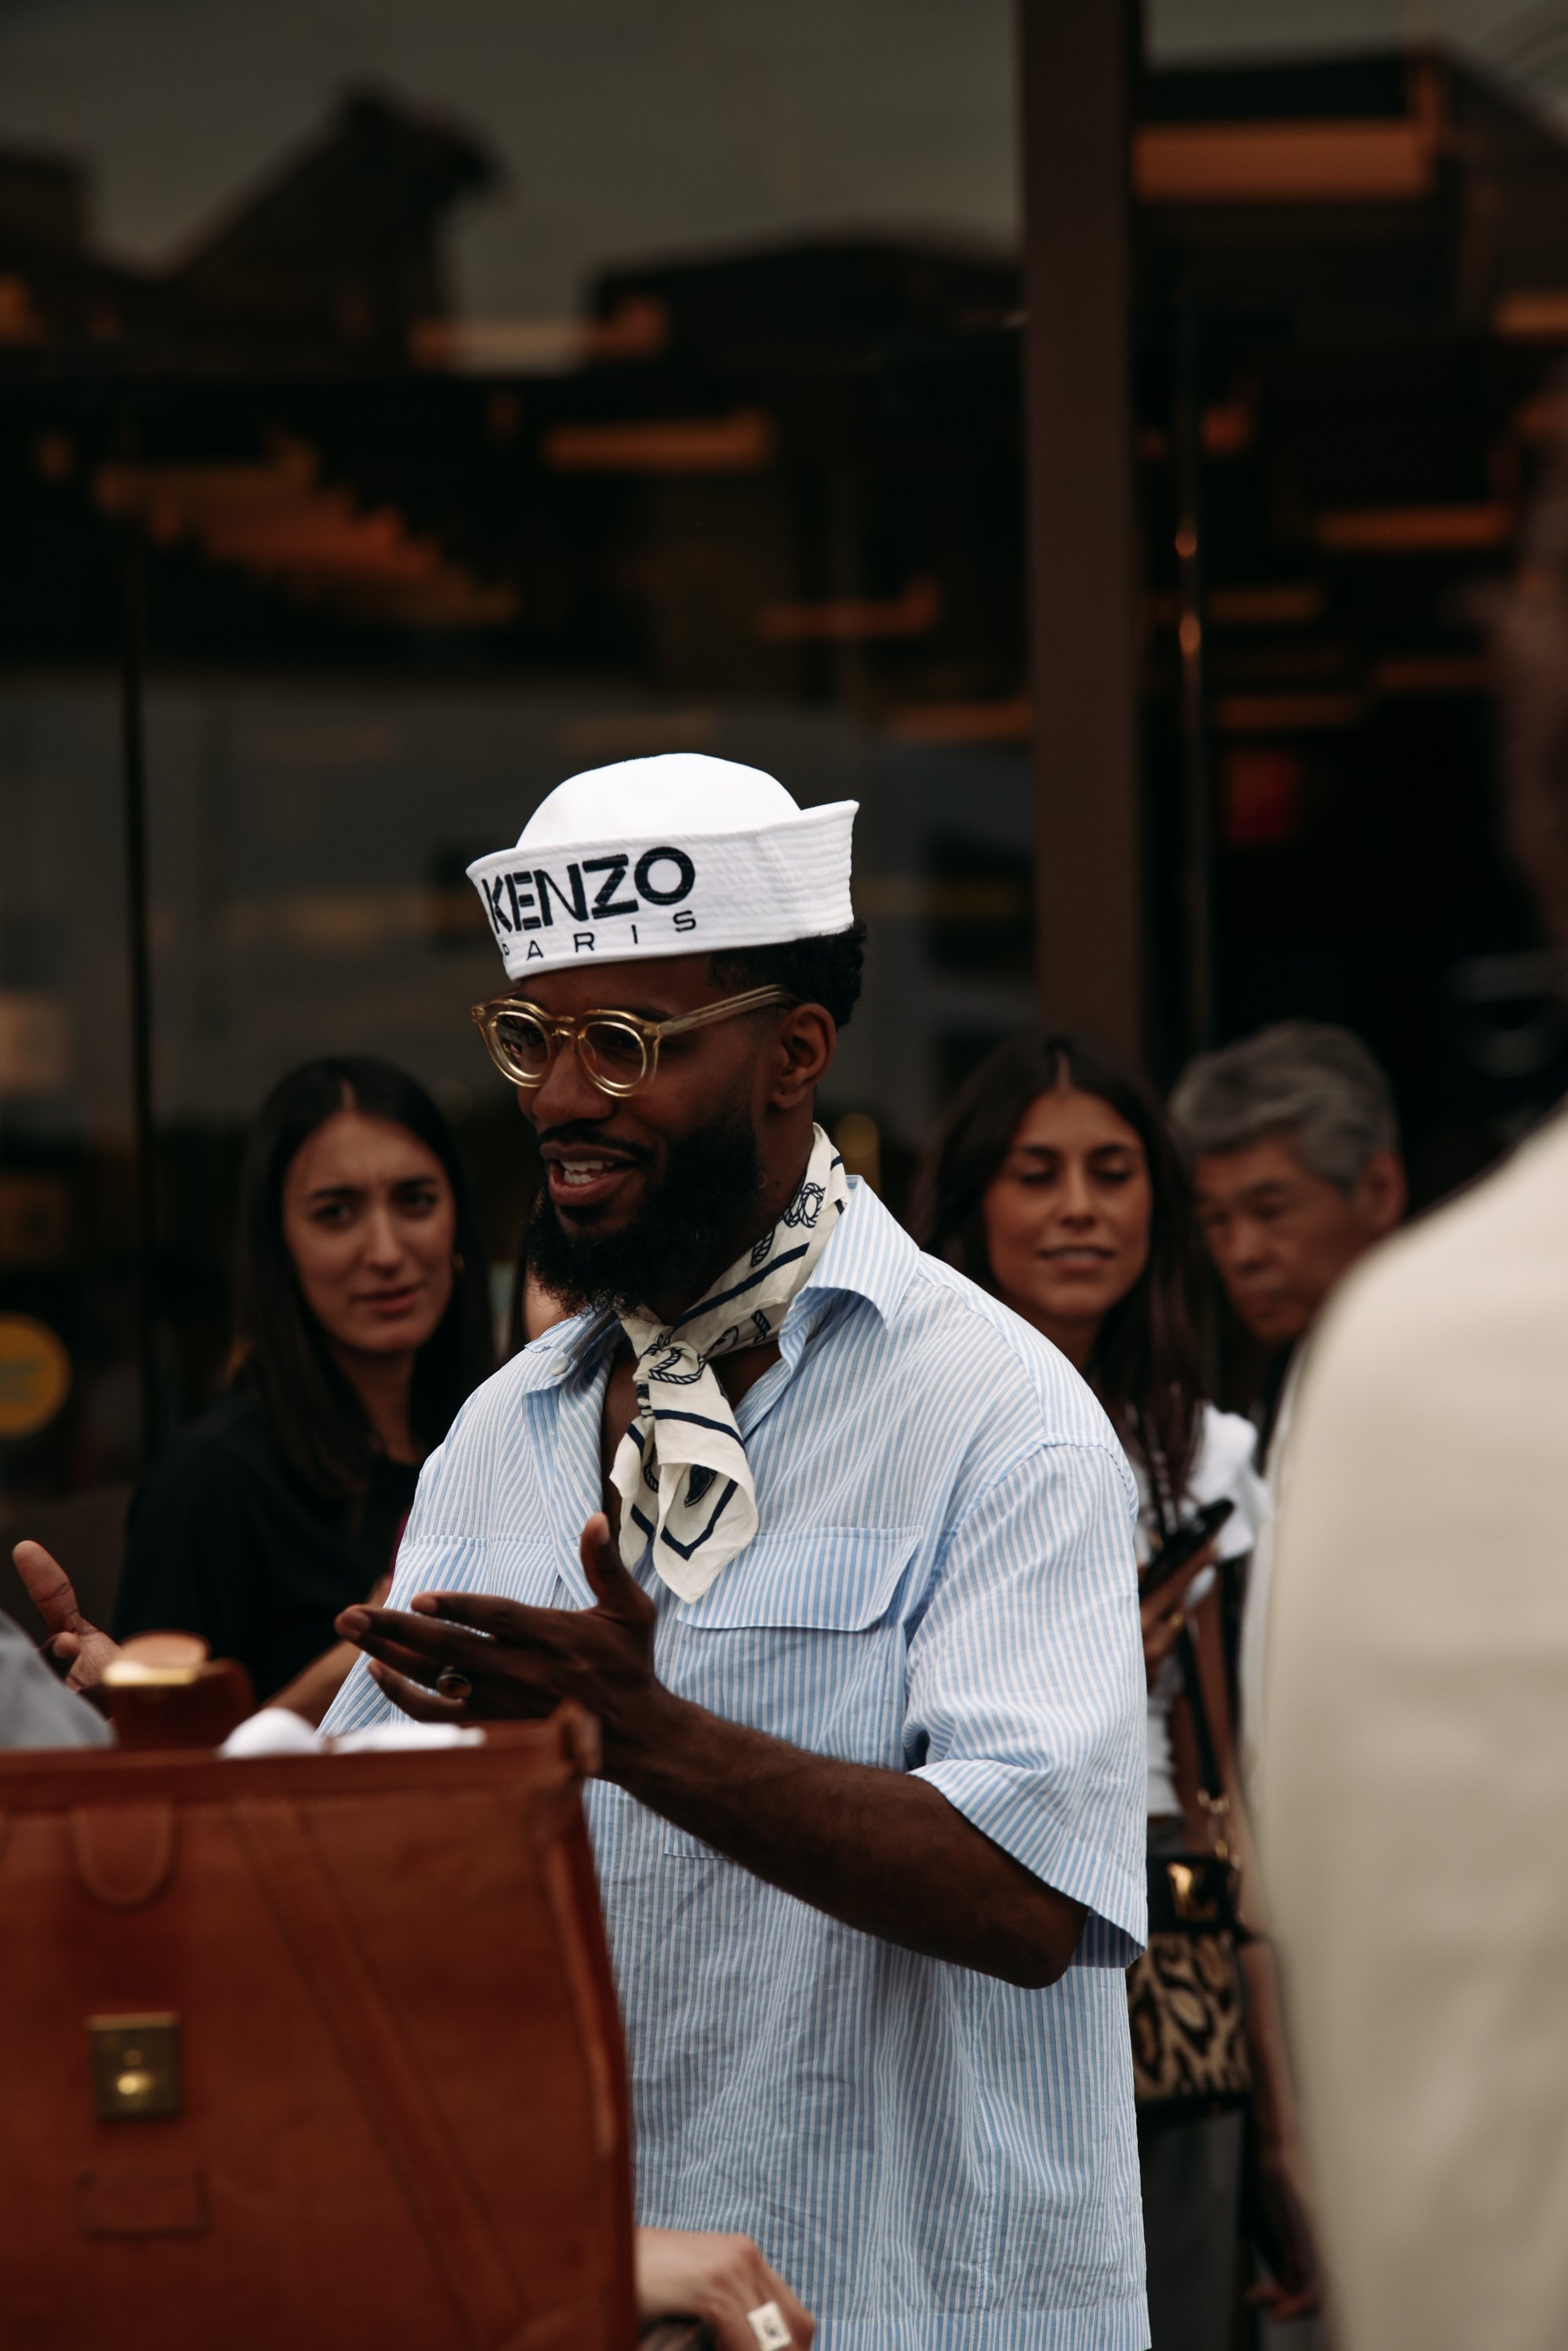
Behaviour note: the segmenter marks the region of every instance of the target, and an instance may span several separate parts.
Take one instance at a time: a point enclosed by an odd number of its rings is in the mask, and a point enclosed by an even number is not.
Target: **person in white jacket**
[[[1568,1118],[1561,1110],[1501,1170],[1376,1253],[1344,1286],[1317,1337],[1297,1405],[1264,1667],[1259,1833],[1344,2351],[1559,2351],[1568,2336]],[[1521,573],[1501,615],[1511,827],[1552,930],[1568,944],[1568,463],[1562,455],[1529,526]]]

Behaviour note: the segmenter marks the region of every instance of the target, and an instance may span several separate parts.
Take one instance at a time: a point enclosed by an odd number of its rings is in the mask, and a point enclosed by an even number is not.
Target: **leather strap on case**
[[[474,2351],[503,2351],[524,2331],[512,2282],[486,2218],[476,2206],[456,2147],[407,2053],[315,1850],[305,1807],[281,1800],[241,1802],[230,1808],[243,1844],[291,1952],[301,1980],[308,1985]]]
[[[130,1910],[150,1906],[165,1889],[173,1872],[178,1850],[178,1823],[175,1806],[166,1802],[150,1804],[78,1807],[68,1814],[68,1834],[78,1880],[84,1891],[97,1903],[110,1909]]]

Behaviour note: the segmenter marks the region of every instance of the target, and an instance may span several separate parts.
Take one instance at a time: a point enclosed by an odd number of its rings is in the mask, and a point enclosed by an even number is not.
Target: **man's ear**
[[[1404,1163],[1396,1152],[1385,1147],[1374,1152],[1363,1170],[1356,1186],[1356,1198],[1372,1237],[1378,1239],[1393,1230],[1403,1219],[1408,1202],[1408,1186]]]
[[[808,1003],[792,1008],[780,1023],[775,1041],[776,1065],[768,1096],[770,1107],[790,1111],[816,1092],[831,1063],[836,1049],[837,1027],[831,1013],[821,1004]]]

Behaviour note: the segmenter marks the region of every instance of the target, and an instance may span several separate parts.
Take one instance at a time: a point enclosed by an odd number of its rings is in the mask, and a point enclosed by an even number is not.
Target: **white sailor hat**
[[[511,978],[567,964],[611,962],[763,945],[842,932],[853,924],[850,883],[853,801],[802,810],[781,784],[758,768],[704,755],[679,753],[630,760],[572,776],[553,789],[528,820],[516,846],[480,858],[468,867]]]

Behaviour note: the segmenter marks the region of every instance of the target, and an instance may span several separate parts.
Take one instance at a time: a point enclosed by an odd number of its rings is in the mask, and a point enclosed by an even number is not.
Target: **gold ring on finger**
[[[448,1667],[438,1674],[435,1687],[440,1694],[450,1700],[460,1703],[472,1696],[473,1687],[471,1678],[455,1667]]]

